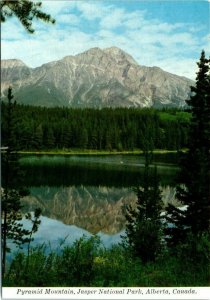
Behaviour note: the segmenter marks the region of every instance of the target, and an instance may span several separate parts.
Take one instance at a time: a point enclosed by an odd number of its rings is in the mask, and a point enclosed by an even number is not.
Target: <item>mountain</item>
[[[36,68],[31,68],[26,65],[20,60],[3,60],[1,64],[1,95],[4,99],[6,95],[8,86],[12,85],[16,100],[20,103],[50,107],[57,106],[80,107],[92,107],[96,108],[109,107],[147,107],[176,106],[180,107],[185,105],[185,100],[189,98],[190,92],[190,86],[193,85],[193,81],[189,79],[166,72],[157,67],[148,67],[139,65],[131,56],[120,49],[115,47],[104,49],[94,48],[74,56],[67,56],[60,60],[48,63]]]

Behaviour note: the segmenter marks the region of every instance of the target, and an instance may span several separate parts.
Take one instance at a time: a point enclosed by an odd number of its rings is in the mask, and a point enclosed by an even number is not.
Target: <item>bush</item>
[[[42,245],[31,250],[29,257],[23,253],[17,253],[11,264],[8,272],[5,278],[5,285],[10,286],[43,286],[54,285],[56,276],[55,271],[55,262],[56,254],[52,252],[47,255],[45,254],[46,246]]]
[[[48,286],[63,287],[77,286],[100,287],[146,287],[157,286],[161,287],[180,286],[208,286],[209,272],[209,240],[207,234],[203,234],[198,238],[189,237],[188,243],[179,245],[172,250],[167,248],[156,260],[152,262],[143,263],[130,252],[121,245],[116,245],[109,249],[102,247],[99,238],[95,237],[87,238],[84,236],[71,246],[67,246],[59,252],[50,252],[46,254],[48,249],[44,245],[35,248],[31,250],[29,257],[23,253],[17,253],[12,262],[3,282],[3,286],[35,286],[44,287]]]
[[[92,237],[88,239],[84,236],[82,238],[74,242],[73,246],[69,247],[69,246],[65,247],[61,255],[57,257],[56,262],[57,272],[57,276],[59,285],[74,286],[89,286],[92,280],[93,276],[93,270],[94,260],[97,256],[98,250],[100,243],[99,237]]]

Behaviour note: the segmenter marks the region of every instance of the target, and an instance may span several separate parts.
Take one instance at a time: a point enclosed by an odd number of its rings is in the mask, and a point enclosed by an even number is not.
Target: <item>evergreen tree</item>
[[[43,129],[42,124],[40,124],[35,128],[33,136],[33,145],[35,149],[41,149],[43,146]]]
[[[27,194],[27,191],[21,186],[19,178],[21,176],[20,171],[18,164],[18,159],[16,153],[16,147],[14,139],[14,135],[15,125],[13,115],[14,117],[15,102],[12,101],[13,97],[11,87],[8,90],[8,98],[7,113],[5,135],[6,139],[4,141],[6,148],[5,153],[2,153],[2,177],[1,200],[1,208],[2,224],[1,228],[2,248],[2,272],[4,276],[6,268],[6,252],[11,250],[8,247],[8,240],[14,240],[12,241],[20,247],[24,242],[28,242],[26,236],[30,234],[29,230],[24,229],[20,221],[22,220],[21,208],[22,208],[20,200],[23,196]]]
[[[87,128],[84,128],[82,127],[81,131],[77,131],[77,146],[80,148],[86,149],[88,144],[88,133],[86,129]]]
[[[177,208],[170,204],[167,209],[167,219],[172,225],[172,227],[167,229],[166,232],[168,237],[169,243],[173,245],[185,240],[189,234],[192,236],[197,237],[202,233],[210,229],[210,161],[209,152],[210,154],[210,60],[205,58],[205,53],[203,50],[198,64],[199,70],[197,74],[196,82],[195,86],[191,87],[192,94],[191,98],[187,102],[191,109],[192,115],[190,127],[190,135],[188,145],[188,151],[183,156],[181,163],[181,170],[179,182],[177,189],[177,198],[185,207],[185,209],[181,209]]]
[[[47,149],[51,149],[55,147],[55,140],[54,133],[52,128],[48,126],[45,126],[43,132],[43,139],[42,143],[44,144]]]
[[[34,29],[32,27],[32,23],[34,19],[39,19],[46,22],[55,24],[55,20],[48,14],[44,13],[41,9],[42,3],[40,2],[31,1],[27,0],[21,0],[13,1],[15,0],[8,1],[10,0],[4,0],[6,1],[1,1],[0,5],[1,15],[1,22],[5,22],[9,17],[16,16],[19,20],[28,33],[34,33]]]
[[[67,120],[63,120],[63,121],[59,127],[57,125],[56,129],[58,132],[58,128],[60,129],[60,133],[57,138],[59,139],[59,147],[62,149],[67,148],[71,148],[73,143],[74,143],[74,137],[72,132],[71,127],[68,123]]]
[[[142,187],[137,187],[137,203],[136,208],[128,207],[125,215],[127,223],[126,226],[126,235],[124,239],[125,244],[129,246],[134,256],[139,257],[143,262],[154,261],[161,250],[162,246],[162,231],[161,212],[162,206],[161,193],[159,187],[159,182],[156,168],[152,171],[150,170],[148,162],[146,162],[144,174]]]

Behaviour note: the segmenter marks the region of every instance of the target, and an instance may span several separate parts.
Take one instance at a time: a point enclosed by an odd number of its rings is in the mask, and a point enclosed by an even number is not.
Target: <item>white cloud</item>
[[[56,18],[56,25],[50,25],[40,22],[35,22],[34,26],[36,30],[35,35],[30,35],[26,34],[24,29],[13,18],[2,25],[2,58],[17,58],[21,59],[30,66],[34,67],[53,60],[57,60],[68,55],[74,55],[93,47],[99,47],[104,48],[112,46],[116,46],[121,48],[133,56],[140,64],[145,65],[152,66],[156,65],[170,72],[193,78],[195,74],[196,65],[194,56],[196,51],[198,57],[202,48],[208,49],[210,39],[206,36],[201,39],[197,34],[202,28],[201,24],[169,23],[159,20],[157,15],[152,20],[148,16],[147,11],[143,10],[128,11],[125,9],[100,1],[89,2],[77,1],[43,1],[43,10],[49,13]]]
[[[77,16],[73,14],[72,14],[68,13],[70,14],[65,14],[59,15],[59,23],[62,24],[74,25],[78,25],[80,22],[80,18]]]
[[[24,39],[24,33],[22,29],[19,25],[17,20],[15,19],[13,19],[12,22],[4,23],[2,24],[1,29],[1,39],[4,40],[19,40]]]
[[[124,18],[125,14],[124,10],[120,9],[116,9],[112,11],[107,15],[105,16],[101,19],[100,26],[105,29],[112,29],[123,25]]]
[[[74,2],[72,1],[60,1],[62,0],[52,1],[45,0],[43,1],[42,2],[42,7],[43,11],[52,15],[52,17],[56,17],[57,15],[71,12],[71,11],[74,7]]]
[[[158,62],[159,67],[160,67],[166,71],[171,72],[169,73],[174,73],[174,70],[176,70],[176,74],[180,74],[188,78],[194,79],[194,75],[195,75],[197,71],[197,67],[196,63],[194,59],[186,58],[182,58],[174,57],[173,55],[173,57],[158,61],[159,63]]]
[[[76,3],[75,1],[75,6],[81,13],[81,18],[84,18],[91,21],[92,20],[99,19],[106,15],[109,10],[109,6],[107,6],[107,7],[102,4],[102,2],[96,2],[98,1],[92,2],[88,1],[90,2],[77,1]]]

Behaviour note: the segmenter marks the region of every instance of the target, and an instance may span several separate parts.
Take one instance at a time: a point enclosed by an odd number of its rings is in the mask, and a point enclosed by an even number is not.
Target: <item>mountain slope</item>
[[[190,96],[190,86],[194,83],[189,79],[168,73],[157,67],[151,67],[141,66],[128,54],[116,47],[105,49],[93,48],[75,56],[69,56],[65,57],[61,60],[45,64],[37,68],[32,69],[26,66],[23,62],[16,60],[6,60],[2,61],[1,72],[2,83],[1,88],[3,98],[6,94],[6,90],[10,84],[13,86],[15,96],[18,102],[27,104],[45,106],[93,107],[97,108],[108,107],[141,107],[179,106],[185,105],[185,100]]]

